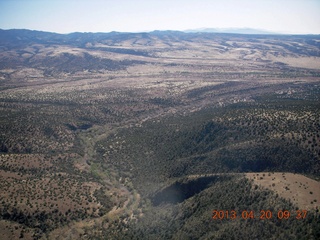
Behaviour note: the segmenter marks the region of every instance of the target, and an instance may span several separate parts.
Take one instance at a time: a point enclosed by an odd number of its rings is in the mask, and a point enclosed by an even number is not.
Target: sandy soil
[[[274,191],[281,197],[288,199],[298,206],[300,209],[304,209],[308,210],[318,208],[320,207],[320,182],[311,179],[299,174],[287,173],[281,173],[279,172],[271,173],[265,172],[267,173],[246,173],[246,177],[253,180],[255,184],[256,184]]]

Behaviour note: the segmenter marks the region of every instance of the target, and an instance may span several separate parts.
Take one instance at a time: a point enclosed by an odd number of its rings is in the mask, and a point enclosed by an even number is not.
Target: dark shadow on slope
[[[154,195],[151,200],[153,205],[157,206],[163,203],[170,203],[175,204],[180,203],[189,198],[209,187],[212,184],[218,181],[226,180],[231,178],[231,176],[221,175],[215,175],[213,176],[207,176],[189,180],[184,180],[178,181],[167,187],[161,190]]]

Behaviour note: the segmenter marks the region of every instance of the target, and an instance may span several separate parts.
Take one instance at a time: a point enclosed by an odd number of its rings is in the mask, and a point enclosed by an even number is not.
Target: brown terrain
[[[255,184],[259,185],[265,188],[272,190],[280,196],[289,200],[299,207],[301,209],[308,210],[315,209],[320,207],[320,195],[319,188],[320,190],[320,185],[319,181],[311,179],[299,174],[287,173],[266,172],[264,173],[246,173],[246,177],[253,180]]]
[[[150,198],[154,192],[181,177],[226,172],[245,172],[248,179],[252,179],[255,184],[272,191],[301,209],[314,210],[320,205],[319,177],[320,167],[319,105],[320,55],[320,36],[299,36],[212,34],[199,33],[189,34],[178,32],[75,34],[64,35],[23,30],[0,31],[0,239],[57,239],[101,237],[106,230],[115,235],[126,232],[132,224],[144,217],[144,213],[152,209]],[[214,130],[209,137],[211,125],[198,135],[192,132],[209,122],[221,126],[222,132]],[[291,162],[278,158],[290,159],[296,149],[300,155]],[[257,161],[260,152],[270,165]],[[191,145],[182,137],[190,137],[196,146]],[[171,137],[162,137],[161,133],[168,133]],[[205,111],[212,111],[209,116]],[[235,162],[230,163],[225,158]]]

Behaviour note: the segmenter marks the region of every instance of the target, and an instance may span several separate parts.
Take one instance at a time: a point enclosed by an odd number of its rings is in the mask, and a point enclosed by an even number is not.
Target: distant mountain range
[[[192,29],[186,30],[183,32],[192,33],[200,32],[213,33],[225,33],[242,34],[280,34],[282,33],[278,33],[264,30],[259,29],[247,28],[199,28],[197,29]]]
[[[180,41],[192,41],[196,38],[213,38],[233,37],[238,35],[244,38],[252,39],[253,38],[274,38],[274,37],[283,39],[300,38],[303,36],[304,40],[311,40],[315,36],[320,36],[318,35],[294,35],[274,33],[266,31],[247,28],[230,28],[226,29],[208,28],[200,28],[202,29],[197,29],[182,31],[174,31],[170,30],[164,31],[157,30],[149,32],[132,33],[128,32],[115,32],[115,31],[106,33],[102,32],[95,33],[89,32],[81,33],[83,32],[76,32],[68,34],[62,34],[50,32],[22,29],[12,29],[6,30],[0,29],[0,48],[15,47],[19,46],[24,47],[30,44],[47,44],[70,45],[79,47],[90,48],[89,43],[93,44],[100,43],[106,45],[119,47],[119,44],[125,41],[132,40],[134,44],[135,41],[143,39],[150,45],[156,44],[157,41],[161,41],[166,44],[171,45],[171,40]],[[312,45],[319,47],[319,42],[312,40]]]

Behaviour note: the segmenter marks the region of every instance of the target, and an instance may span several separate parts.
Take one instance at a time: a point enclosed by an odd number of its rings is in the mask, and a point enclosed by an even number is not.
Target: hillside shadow
[[[228,179],[231,177],[229,176],[214,175],[216,176],[209,176],[201,177],[194,179],[186,181],[178,181],[156,193],[151,200],[153,205],[156,206],[163,204],[169,203],[174,204],[180,203],[189,198],[204,190],[216,182]]]

